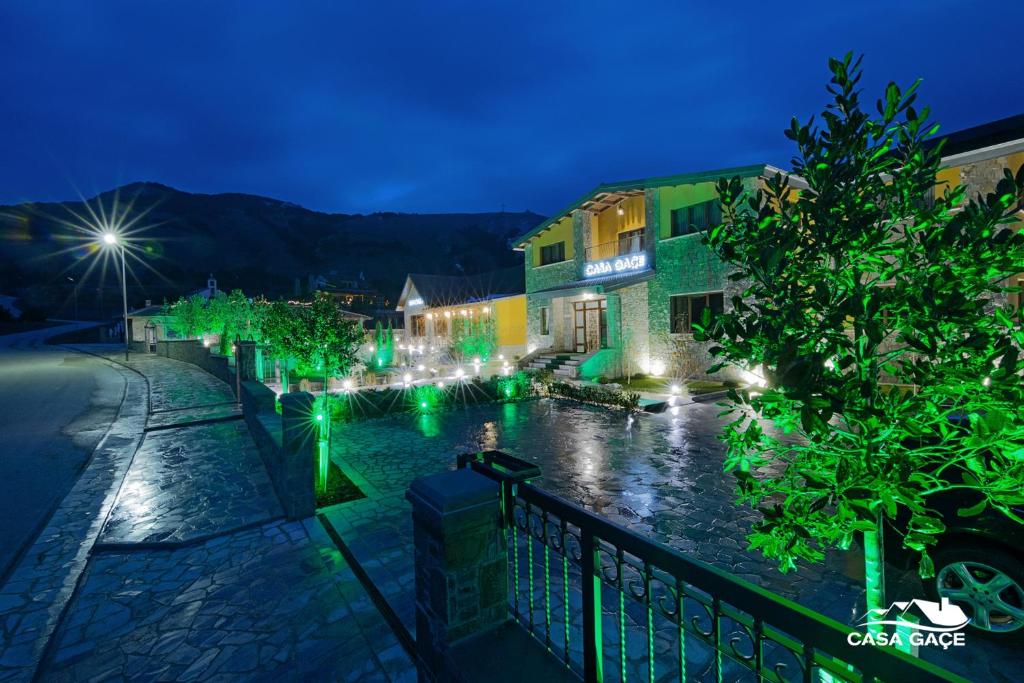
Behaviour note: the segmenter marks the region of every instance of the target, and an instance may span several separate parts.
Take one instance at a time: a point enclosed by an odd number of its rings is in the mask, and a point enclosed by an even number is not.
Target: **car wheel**
[[[924,582],[930,597],[934,600],[945,598],[961,607],[971,619],[970,626],[977,632],[999,638],[1024,637],[1024,567],[1020,560],[998,548],[968,545],[942,547],[934,552],[935,577]]]

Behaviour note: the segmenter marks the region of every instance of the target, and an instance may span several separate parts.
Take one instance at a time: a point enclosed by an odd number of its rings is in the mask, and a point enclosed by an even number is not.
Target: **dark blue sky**
[[[137,180],[152,180],[196,192],[238,191],[272,196],[324,211],[483,211],[501,208],[551,213],[599,182],[761,162],[787,165],[792,149],[781,133],[791,116],[815,113],[825,103],[826,57],[852,50],[866,53],[866,85],[873,99],[884,83],[923,77],[922,98],[949,131],[1024,111],[1018,31],[1024,20],[1024,3],[1018,1],[954,2],[624,2],[345,2],[27,2],[3,0],[0,4],[0,128],[4,145],[0,176],[0,202],[67,199]]]

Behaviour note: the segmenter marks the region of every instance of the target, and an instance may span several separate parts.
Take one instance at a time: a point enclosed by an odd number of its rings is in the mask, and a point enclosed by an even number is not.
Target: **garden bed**
[[[316,507],[320,508],[365,498],[366,496],[358,487],[334,462],[329,462],[327,489],[322,491],[318,474],[315,488],[316,494]]]

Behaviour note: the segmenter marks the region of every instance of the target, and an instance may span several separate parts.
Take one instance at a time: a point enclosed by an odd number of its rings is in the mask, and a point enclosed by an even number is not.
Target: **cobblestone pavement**
[[[139,449],[100,539],[100,543],[176,543],[224,533],[270,520],[283,514],[256,448],[243,421],[237,420],[149,432]]]
[[[414,478],[454,468],[457,453],[497,448],[540,464],[544,475],[539,485],[643,534],[845,623],[853,623],[863,601],[860,554],[830,552],[823,564],[802,566],[798,571],[784,575],[755,551],[746,550],[745,534],[756,514],[734,504],[733,480],[722,472],[723,446],[716,440],[721,426],[714,404],[694,404],[671,414],[637,416],[629,428],[624,414],[547,400],[497,406],[480,406],[441,415],[420,416],[408,414],[340,426],[334,433],[332,456],[371,497],[334,507],[326,514],[406,625],[413,598],[410,508],[400,495]],[[1024,664],[1024,653],[974,636],[969,647],[946,651],[927,647],[924,658],[979,681],[1011,681]],[[910,573],[890,571],[890,593],[908,598],[922,597],[920,585]]]
[[[125,396],[114,421],[96,448],[84,471],[0,589],[0,681],[29,680],[88,562],[90,550],[97,538],[142,434],[147,410],[146,385],[140,376],[122,368],[117,368],[126,380]]]
[[[146,376],[156,417],[136,453],[146,423],[147,385],[138,374],[122,370],[135,378],[124,420],[119,419],[87,470],[0,593],[0,680],[295,680],[414,681],[415,670],[389,628],[317,520],[286,523],[245,424],[223,406],[232,396],[224,383],[189,365],[145,355],[130,364]],[[212,418],[230,421],[194,423]]]
[[[85,681],[95,677],[140,680],[322,680],[379,681],[415,679],[392,649],[370,646],[376,640],[394,639],[380,618],[361,631],[357,613],[374,609],[349,571],[344,589],[324,564],[343,565],[338,551],[318,550],[302,523],[277,522],[175,551],[101,553],[91,564],[87,580],[62,631],[46,675],[52,681]],[[391,657],[396,663],[389,678],[385,664]]]

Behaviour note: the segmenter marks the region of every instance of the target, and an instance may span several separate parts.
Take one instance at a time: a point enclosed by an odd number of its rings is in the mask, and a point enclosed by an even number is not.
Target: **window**
[[[554,244],[542,246],[540,250],[540,266],[565,261],[565,241],[554,243]]]
[[[444,337],[448,336],[449,320],[439,315],[435,315],[434,322],[434,332],[435,336]]]
[[[550,335],[550,307],[540,307],[540,335]]]
[[[718,200],[712,200],[694,205],[671,210],[671,236],[677,236],[702,232],[721,222],[721,208]]]
[[[620,233],[618,236],[618,255],[624,255],[636,253],[644,250],[644,239],[643,241],[644,228],[638,229]]]
[[[411,318],[414,337],[422,337],[426,335],[425,315],[416,315]]]
[[[724,303],[724,296],[722,292],[713,292],[697,295],[680,295],[670,297],[670,324],[672,333],[693,333],[693,323],[699,323],[705,309],[710,309],[712,319],[723,311]]]

